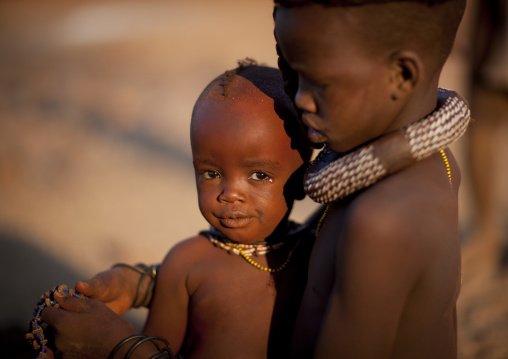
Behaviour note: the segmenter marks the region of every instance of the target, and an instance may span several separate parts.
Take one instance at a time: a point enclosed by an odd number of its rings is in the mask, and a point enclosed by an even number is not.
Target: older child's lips
[[[326,138],[324,134],[321,132],[310,127],[308,129],[307,135],[310,141],[314,143],[322,143],[326,142]]]
[[[240,228],[244,227],[251,221],[252,217],[237,217],[233,218],[219,218],[220,223],[225,227],[234,229],[236,228]]]
[[[305,111],[304,111],[302,115],[302,120],[304,124],[308,127],[307,134],[307,136],[311,142],[316,143],[322,143],[326,141],[326,138],[323,133],[317,130],[313,127],[313,120],[315,115],[312,113]]]

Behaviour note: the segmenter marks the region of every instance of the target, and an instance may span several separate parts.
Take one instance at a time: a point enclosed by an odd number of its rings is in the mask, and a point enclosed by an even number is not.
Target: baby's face
[[[284,130],[283,121],[278,117],[273,108],[273,100],[258,91],[255,97],[247,99],[243,96],[232,96],[225,100],[218,99],[206,100],[194,113],[191,137],[193,157],[200,210],[207,221],[231,240],[243,243],[251,243],[265,240],[276,228],[288,211],[288,203],[286,199],[287,183],[289,178],[303,163],[298,151],[291,148],[290,141]],[[287,199],[292,202],[290,194]]]
[[[339,7],[324,7],[317,4],[303,7],[281,8],[277,10],[275,21],[275,35],[284,57],[290,66],[298,75],[298,89],[295,99],[296,106],[303,111],[302,121],[309,127],[308,136],[313,143],[326,143],[328,147],[337,152],[345,152],[384,133],[390,125],[390,120],[396,116],[389,105],[391,100],[390,88],[391,74],[388,61],[375,58],[364,49],[356,34],[361,26],[355,16],[356,9]]]

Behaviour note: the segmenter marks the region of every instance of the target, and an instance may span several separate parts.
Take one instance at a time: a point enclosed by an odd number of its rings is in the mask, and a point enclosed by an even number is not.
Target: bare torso
[[[166,336],[174,348],[186,358],[278,358],[288,354],[293,325],[306,279],[306,263],[308,257],[310,242],[300,243],[287,267],[279,273],[272,275],[251,265],[238,255],[230,254],[224,250],[213,246],[206,238],[199,236],[183,242],[168,255],[162,269],[149,319],[145,331],[146,333]],[[262,266],[276,267],[285,260],[288,250],[282,249],[266,256],[251,257]],[[180,297],[175,300],[175,293]],[[175,270],[180,272],[175,276]]]
[[[457,229],[457,190],[461,179],[458,167],[448,151],[452,166],[453,188],[449,186],[441,157],[436,155],[384,180],[375,186],[330,207],[313,250],[309,266],[309,278],[295,330],[292,353],[295,358],[326,357],[368,358],[454,358],[456,354],[456,321],[455,304],[460,288],[460,252]]]

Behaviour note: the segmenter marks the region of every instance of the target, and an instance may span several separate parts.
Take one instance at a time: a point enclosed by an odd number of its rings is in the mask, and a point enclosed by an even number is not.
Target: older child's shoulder
[[[432,246],[439,243],[442,237],[450,238],[454,236],[457,223],[457,199],[455,189],[450,185],[445,166],[438,157],[429,160],[425,163],[417,164],[411,169],[389,177],[359,194],[350,202],[345,210],[345,223],[348,235],[353,236],[358,244],[364,243],[365,245],[388,249],[392,246],[395,251],[402,247],[409,255],[412,250],[418,251],[425,247]]]

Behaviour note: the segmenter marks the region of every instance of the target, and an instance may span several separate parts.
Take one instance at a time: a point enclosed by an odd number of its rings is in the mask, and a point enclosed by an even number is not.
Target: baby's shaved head
[[[294,112],[294,105],[283,90],[281,73],[278,69],[260,65],[254,60],[248,58],[238,62],[239,66],[232,70],[228,70],[213,80],[204,90],[199,97],[195,106],[198,107],[202,101],[209,99],[226,99],[232,97],[240,91],[244,91],[239,82],[239,78],[243,78],[253,83],[255,87],[274,100],[276,106],[283,108],[290,112]],[[241,95],[249,95],[243,93]]]
[[[203,104],[208,101],[224,101],[239,100],[256,102],[260,101],[260,93],[273,100],[273,110],[284,123],[284,127],[288,136],[292,139],[292,146],[298,149],[304,161],[309,161],[312,151],[307,139],[294,104],[284,90],[282,75],[279,69],[260,65],[254,60],[248,58],[238,62],[239,66],[233,70],[229,70],[214,79],[204,90],[199,97],[194,107],[191,123],[191,131],[195,115]],[[246,82],[251,84],[254,86],[246,86]]]

